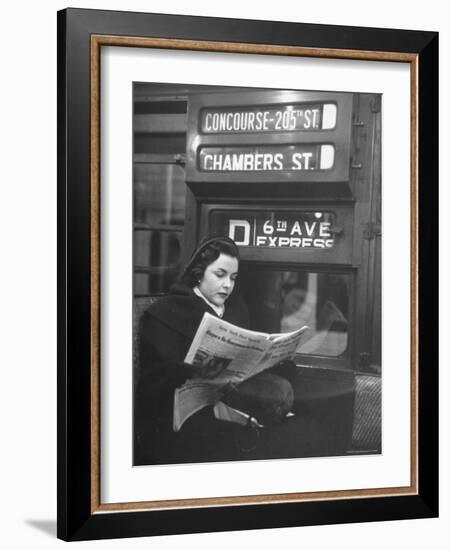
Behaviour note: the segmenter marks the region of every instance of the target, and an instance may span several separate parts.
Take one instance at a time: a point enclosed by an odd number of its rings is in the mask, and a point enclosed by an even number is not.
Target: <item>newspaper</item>
[[[182,387],[175,389],[174,402],[173,429],[178,432],[185,421],[203,407],[216,404],[230,388],[284,360],[292,358],[308,327],[305,326],[293,332],[277,334],[270,334],[243,329],[205,312],[184,361],[197,367],[199,375],[195,378],[188,380]]]

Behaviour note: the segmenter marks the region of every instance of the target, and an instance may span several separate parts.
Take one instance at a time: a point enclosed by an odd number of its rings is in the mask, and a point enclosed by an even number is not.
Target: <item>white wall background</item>
[[[2,262],[0,290],[0,363],[2,371],[0,390],[1,443],[0,448],[0,501],[1,545],[8,550],[18,548],[37,550],[52,548],[64,544],[55,538],[56,528],[56,11],[68,5],[55,0],[37,4],[27,0],[14,5],[10,2],[2,8],[0,111],[0,247]],[[202,0],[192,3],[176,0],[132,1],[77,1],[75,7],[291,21],[440,31],[441,159],[441,230],[445,230],[444,206],[450,202],[448,166],[446,162],[450,141],[447,132],[449,119],[449,98],[450,34],[445,4],[436,0],[423,1],[411,0],[407,5],[385,0],[370,3],[353,0],[310,2],[289,2],[285,0],[246,3],[236,0],[218,3]],[[448,351],[441,346],[441,519],[269,530],[91,542],[83,543],[84,547],[139,548],[172,549],[182,545],[186,548],[266,547],[315,548],[375,549],[398,545],[414,550],[426,547],[445,548],[450,534],[449,462],[450,458],[449,401],[445,391],[449,386]],[[441,278],[443,281],[450,262],[443,232],[441,242]],[[440,299],[442,313],[449,304],[448,289],[442,285]],[[443,342],[449,327],[447,318],[440,328]]]

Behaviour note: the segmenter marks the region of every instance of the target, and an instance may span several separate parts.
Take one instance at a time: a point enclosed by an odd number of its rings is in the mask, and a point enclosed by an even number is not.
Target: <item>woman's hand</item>
[[[183,363],[184,367],[186,368],[186,372],[188,372],[188,378],[199,378],[208,380],[212,380],[219,376],[228,366],[232,359],[220,357],[212,357],[201,365],[191,365],[187,363]]]
[[[180,364],[180,369],[184,376],[185,374],[185,380],[190,379],[201,378],[202,376],[202,368],[199,366],[189,364],[189,363],[184,362]]]

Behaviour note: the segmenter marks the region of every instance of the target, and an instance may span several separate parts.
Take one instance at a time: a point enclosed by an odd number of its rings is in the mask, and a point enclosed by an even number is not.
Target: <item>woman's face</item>
[[[219,257],[206,268],[202,278],[198,286],[203,295],[212,303],[218,306],[222,306],[232,292],[238,272],[238,259],[221,253]]]

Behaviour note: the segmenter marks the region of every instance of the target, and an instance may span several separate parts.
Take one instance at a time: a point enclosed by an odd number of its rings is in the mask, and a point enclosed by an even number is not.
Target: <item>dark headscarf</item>
[[[237,246],[234,241],[230,238],[225,236],[210,236],[202,239],[197,247],[192,254],[190,258],[184,268],[179,280],[185,283],[187,282],[188,274],[191,269],[198,261],[201,255],[209,245],[219,242],[223,243],[227,245],[231,248],[233,252],[233,256],[239,260],[239,251]]]

